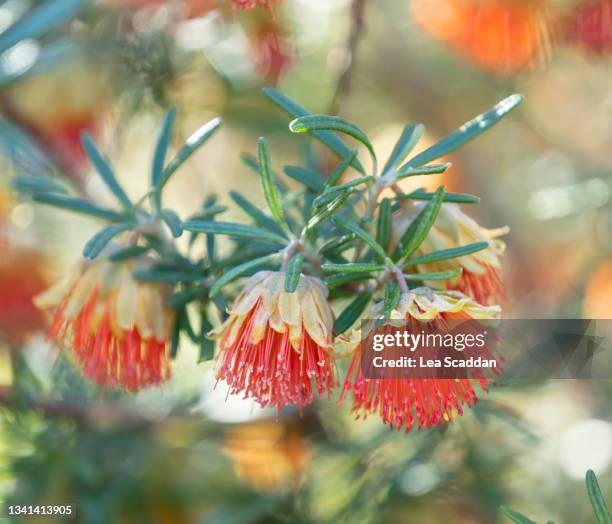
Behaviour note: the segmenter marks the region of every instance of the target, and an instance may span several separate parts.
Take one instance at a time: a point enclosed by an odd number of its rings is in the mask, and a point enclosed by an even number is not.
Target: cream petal
[[[75,317],[82,309],[89,298],[94,291],[98,283],[99,272],[96,266],[91,266],[86,269],[78,280],[72,292],[64,313],[65,317],[69,319]]]
[[[279,299],[279,295],[284,287],[284,273],[274,272],[276,273],[270,273],[269,276],[263,284],[263,290],[262,297],[264,305],[269,313],[273,311],[276,306]]]
[[[138,331],[143,339],[150,339],[154,332],[153,322],[150,316],[150,304],[149,306],[150,297],[145,287],[139,286],[137,294],[138,296],[138,306],[136,311],[135,320]]]
[[[45,291],[35,297],[33,301],[36,306],[41,309],[58,306],[66,296],[67,296],[74,285],[76,279],[74,275],[70,275],[65,277],[57,283]]]
[[[115,321],[119,327],[126,331],[131,329],[135,323],[136,312],[138,305],[138,291],[136,283],[129,273],[126,271],[121,274],[119,282],[119,287],[116,299],[114,312],[115,316]]]
[[[289,325],[289,339],[293,349],[299,351],[302,339],[303,329],[301,324],[299,325],[291,324],[293,325]]]
[[[280,292],[278,302],[278,309],[281,319],[286,323],[290,325],[301,325],[302,321],[302,314],[298,294],[297,292],[292,293],[288,293],[283,290]]]
[[[272,312],[269,319],[269,324],[271,328],[275,331],[279,333],[285,333],[287,326],[281,317],[278,306]]]
[[[255,304],[261,297],[263,290],[261,283],[247,291],[245,290],[234,302],[230,309],[230,313],[241,316],[245,315],[251,311]]]
[[[305,295],[302,304],[302,308],[304,328],[313,340],[321,347],[331,347],[331,333],[325,325],[320,316],[312,293],[309,290]]]
[[[253,318],[253,324],[252,328],[249,342],[256,344],[262,340],[268,328],[268,324],[269,314],[265,307],[259,307],[256,312]]]

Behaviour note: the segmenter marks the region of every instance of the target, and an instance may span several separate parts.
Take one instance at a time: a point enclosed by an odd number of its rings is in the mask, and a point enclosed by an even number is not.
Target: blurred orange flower
[[[411,4],[414,19],[419,25],[436,38],[445,42],[457,52],[484,69],[495,73],[510,74],[521,70],[549,52],[551,36],[551,27],[548,4],[545,0],[414,0]]]
[[[607,259],[599,264],[590,275],[587,283],[583,305],[583,309],[585,318],[608,319],[612,318],[612,259]]]
[[[269,423],[263,422],[246,424],[229,429],[223,443],[222,449],[232,462],[237,476],[248,484],[262,491],[272,491],[285,489],[296,484],[300,474],[307,466],[310,459],[310,451],[306,441],[297,430],[275,423]]]
[[[596,53],[607,53],[612,52],[612,0],[587,0],[579,3],[569,18],[566,30],[566,34],[569,39],[583,48]]]
[[[44,290],[48,283],[44,275],[44,261],[41,255],[33,250],[21,248],[6,247],[0,260],[0,340],[3,340],[16,347],[22,344],[28,336],[44,325],[42,313],[34,306],[33,298]]]

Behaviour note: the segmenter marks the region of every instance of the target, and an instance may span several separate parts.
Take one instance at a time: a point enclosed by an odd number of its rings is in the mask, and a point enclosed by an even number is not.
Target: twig
[[[351,10],[351,26],[346,48],[348,64],[340,76],[338,82],[331,106],[331,114],[338,114],[340,107],[341,99],[349,93],[353,71],[355,66],[357,46],[363,33],[364,25],[364,15],[366,0],[353,0]]]

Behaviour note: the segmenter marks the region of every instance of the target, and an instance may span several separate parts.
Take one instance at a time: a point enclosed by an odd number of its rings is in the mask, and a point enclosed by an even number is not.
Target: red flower
[[[579,4],[569,20],[567,28],[567,33],[568,37],[583,47],[590,51],[601,54],[612,52],[612,0],[588,0]]]
[[[478,399],[472,384],[473,379],[463,378],[442,379],[428,378],[387,378],[377,379],[364,377],[361,367],[362,348],[360,339],[374,327],[374,320],[369,325],[354,331],[347,342],[356,348],[345,379],[341,401],[351,392],[353,396],[353,410],[359,417],[376,412],[384,423],[398,430],[404,428],[408,433],[416,420],[419,429],[443,425],[463,413],[463,406],[473,406]],[[489,319],[499,318],[500,307],[484,307],[463,294],[456,292],[435,292],[428,288],[417,288],[403,296],[397,308],[391,313],[391,319],[406,319],[408,331],[420,332],[419,321],[428,321],[435,332],[442,332],[444,322],[450,320]],[[380,302],[371,309],[369,318],[379,318],[383,306]],[[481,374],[476,380],[484,391],[488,390],[490,380]],[[481,354],[486,355],[481,348]]]
[[[43,314],[33,305],[33,298],[44,290],[47,284],[44,274],[44,266],[42,257],[34,251],[13,248],[9,246],[5,246],[0,262],[0,339],[5,339],[10,345],[19,346],[24,342],[27,336],[43,326]],[[0,247],[2,242],[0,238]]]
[[[253,276],[233,303],[228,320],[213,333],[220,339],[216,357],[218,378],[227,381],[233,393],[243,392],[246,398],[253,398],[264,407],[275,406],[279,412],[286,404],[294,404],[302,408],[313,401],[315,387],[319,396],[330,393],[336,382],[331,338],[333,321],[332,314],[326,299],[327,291],[322,282],[314,278],[302,275],[298,289],[293,293],[284,292],[284,272],[262,271]]]
[[[508,227],[491,230],[482,227],[455,204],[443,204],[437,219],[428,236],[415,254],[415,256],[426,255],[436,251],[455,248],[479,242],[485,242],[489,244],[488,248],[457,258],[416,265],[416,272],[427,273],[461,269],[462,273],[458,277],[443,282],[446,289],[459,291],[484,305],[493,305],[502,303],[505,295],[504,287],[499,272],[501,266],[500,257],[505,249],[505,244],[498,237],[508,232]],[[394,241],[398,243],[403,234],[422,208],[422,204],[417,204],[411,212],[402,211],[394,220]],[[427,285],[434,288],[440,286],[440,282],[430,281]]]
[[[70,345],[85,377],[104,387],[120,387],[133,392],[148,386],[161,384],[170,378],[169,343],[169,334],[174,319],[172,311],[165,303],[169,290],[163,285],[135,281],[132,276],[134,262],[113,263],[105,259],[87,265],[77,275],[55,286],[36,299],[38,307],[56,307],[49,335],[56,342]]]

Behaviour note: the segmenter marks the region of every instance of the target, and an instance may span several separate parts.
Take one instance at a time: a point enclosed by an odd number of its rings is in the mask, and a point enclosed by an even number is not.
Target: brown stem
[[[351,82],[356,60],[356,52],[359,41],[363,33],[364,25],[364,15],[366,0],[353,0],[351,10],[351,26],[346,48],[348,64],[340,76],[334,96],[331,105],[331,114],[338,114],[340,107],[341,101],[350,91]]]

